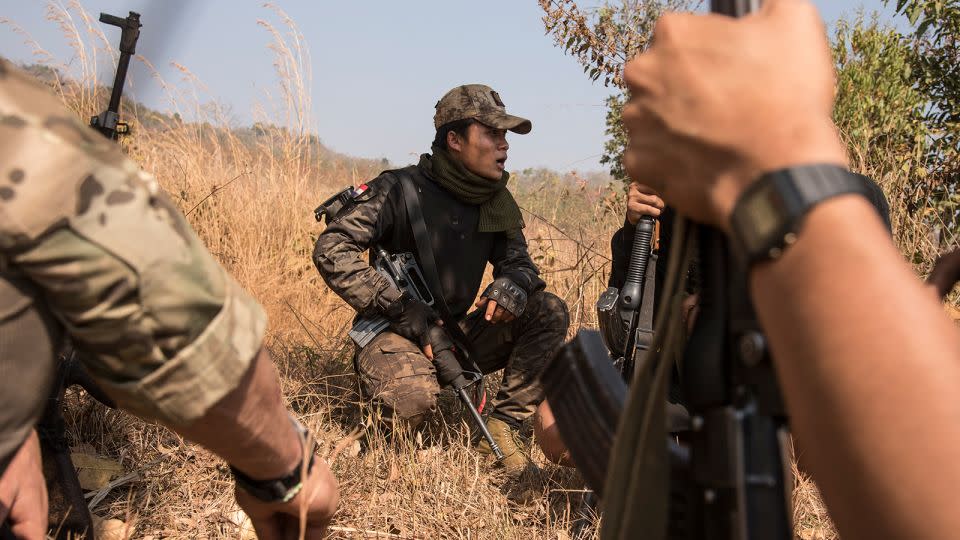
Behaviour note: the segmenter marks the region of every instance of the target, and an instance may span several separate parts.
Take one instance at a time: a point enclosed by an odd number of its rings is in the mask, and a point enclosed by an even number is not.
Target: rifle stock
[[[614,438],[627,395],[627,386],[620,373],[614,366],[598,332],[582,329],[575,338],[561,348],[556,358],[547,367],[542,376],[546,394],[557,421],[561,437],[578,469],[589,487],[602,498]]]

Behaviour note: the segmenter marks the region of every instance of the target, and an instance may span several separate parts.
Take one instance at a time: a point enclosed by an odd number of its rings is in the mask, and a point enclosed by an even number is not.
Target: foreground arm
[[[209,448],[255,480],[287,476],[303,456],[299,437],[282,403],[277,376],[268,357],[261,349],[267,321],[261,307],[218,264],[156,182],[119,151],[119,147],[89,130],[37,83],[0,60],[0,107],[7,116],[0,128],[0,171],[14,170],[17,181],[5,186],[0,213],[0,262],[39,290],[44,311],[53,314],[68,334],[97,383],[121,408],[160,422]],[[318,535],[336,506],[337,489],[326,465],[318,461],[300,499],[305,500],[306,524]],[[248,510],[263,538],[270,538],[278,512],[299,518],[299,507],[266,507],[238,493],[239,503]]]
[[[777,262],[758,266],[751,274],[752,294],[761,324],[767,333],[795,432],[803,443],[803,459],[820,486],[832,514],[845,538],[935,538],[960,525],[953,499],[960,476],[956,458],[960,445],[960,400],[956,399],[960,373],[960,334],[898,254],[868,201],[851,196],[825,203],[810,214],[797,243]]]
[[[313,447],[302,448],[299,437],[289,420],[288,412],[282,400],[276,371],[268,353],[262,348],[237,387],[191,425],[175,428],[181,435],[204,446],[253,479],[265,480],[287,476],[313,451]],[[239,505],[250,517],[260,540],[268,540],[295,537],[300,528],[301,509],[306,518],[306,539],[322,538],[326,526],[336,510],[339,499],[337,483],[326,461],[317,458],[298,495],[287,503],[265,503],[237,488],[236,495]]]
[[[825,501],[844,539],[949,537],[960,525],[953,501],[960,478],[960,402],[955,391],[960,380],[960,336],[894,248],[868,200],[846,195],[817,205],[806,218],[796,242],[779,261],[757,264],[750,273],[751,294],[761,323],[766,332],[794,431],[804,449],[804,462],[821,487]],[[760,13],[738,21],[718,16],[673,15],[660,21],[652,49],[628,65],[625,76],[633,97],[624,110],[624,121],[630,131],[630,145],[624,159],[632,177],[664,179],[656,188],[683,216],[726,229],[730,212],[741,191],[764,172],[788,166],[823,163],[846,165],[845,151],[831,123],[833,95],[832,61],[820,19],[810,3],[800,0],[768,0]]]
[[[45,538],[48,526],[48,502],[46,485],[42,469],[39,439],[34,430],[27,438],[14,455],[7,468],[0,476],[0,532],[3,532],[3,526],[8,525],[14,537],[32,539]]]

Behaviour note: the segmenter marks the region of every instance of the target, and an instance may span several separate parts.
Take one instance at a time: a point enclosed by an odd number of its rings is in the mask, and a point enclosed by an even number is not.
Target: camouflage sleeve
[[[30,78],[0,60],[0,254],[0,262],[38,286],[49,309],[68,332],[93,376],[119,405],[141,415],[175,425],[191,423],[237,386],[262,342],[266,321],[262,308],[218,264],[160,188],[156,180],[123,155],[119,148],[80,122],[55,97]]]
[[[545,288],[545,283],[539,276],[539,271],[529,255],[527,244],[522,231],[518,231],[514,234],[503,233],[499,238],[490,261],[493,266],[493,277],[498,278],[502,276],[508,278],[522,288],[529,294]]]
[[[333,291],[358,312],[365,313],[383,310],[399,298],[400,293],[389,281],[370,266],[364,255],[371,245],[379,240],[391,221],[390,205],[386,204],[390,193],[397,184],[394,178],[388,175],[382,175],[368,184],[370,188],[355,201],[355,205],[336,218],[320,235],[315,246],[313,261],[325,282]]]

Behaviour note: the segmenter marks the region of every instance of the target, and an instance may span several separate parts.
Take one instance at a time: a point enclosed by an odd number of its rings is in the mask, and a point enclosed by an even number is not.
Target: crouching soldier
[[[473,359],[484,374],[503,369],[503,378],[485,423],[505,456],[501,463],[509,473],[520,473],[529,465],[529,455],[515,436],[522,422],[534,414],[544,397],[537,375],[563,342],[570,321],[562,299],[544,290],[545,285],[528,253],[520,208],[507,188],[507,130],[523,135],[531,131],[531,121],[507,114],[499,95],[487,86],[474,84],[456,87],[438,101],[434,121],[436,133],[430,154],[423,154],[417,165],[382,173],[333,218],[317,241],[313,259],[327,285],[362,316],[381,315],[391,322],[388,328],[358,350],[355,363],[362,389],[394,426],[415,427],[434,412],[444,373],[458,367],[439,364],[427,331],[442,319],[447,329],[456,325],[462,330]],[[364,252],[375,246],[391,254],[412,253],[426,275],[435,275],[434,308],[400,291],[365,261]],[[494,280],[475,301],[488,261],[492,265]],[[489,445],[482,439],[476,449],[482,453],[492,453]]]

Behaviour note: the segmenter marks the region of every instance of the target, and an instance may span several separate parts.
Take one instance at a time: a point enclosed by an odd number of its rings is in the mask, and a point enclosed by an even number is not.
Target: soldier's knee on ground
[[[424,356],[417,345],[402,337],[385,331],[358,353],[357,368],[363,393],[381,412],[381,419],[396,428],[414,428],[435,412],[440,391],[432,362]]]
[[[569,324],[569,311],[565,302],[555,294],[547,291],[540,291],[533,294],[528,302],[528,307],[537,324],[546,328],[560,330],[565,334]]]
[[[414,381],[418,387],[410,391],[395,395],[391,405],[394,420],[403,422],[410,427],[415,427],[431,416],[437,410],[437,395],[439,389],[434,381]],[[433,383],[432,385],[426,383]]]
[[[559,428],[547,400],[540,404],[534,417],[533,425],[534,429],[534,438],[547,460],[559,465],[570,467],[575,467],[569,452],[560,435]]]

